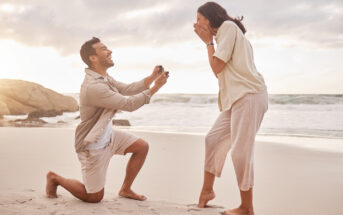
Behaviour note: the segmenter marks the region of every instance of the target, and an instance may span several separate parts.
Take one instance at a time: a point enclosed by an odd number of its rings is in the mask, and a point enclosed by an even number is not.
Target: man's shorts
[[[126,149],[139,139],[139,138],[133,135],[119,130],[113,129],[111,140],[109,144],[105,147],[101,149],[97,149],[87,150],[77,153],[79,160],[81,163],[81,167],[83,180],[87,193],[95,193],[100,191],[104,188],[107,169],[111,158],[115,154],[124,155]]]

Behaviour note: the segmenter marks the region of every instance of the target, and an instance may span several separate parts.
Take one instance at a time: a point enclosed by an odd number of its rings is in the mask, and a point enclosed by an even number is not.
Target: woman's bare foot
[[[214,192],[215,191],[206,192],[202,191],[200,195],[199,200],[198,206],[199,208],[203,208],[207,205],[208,201],[209,201],[215,198],[216,196]]]
[[[56,182],[56,178],[57,174],[54,174],[56,173],[49,171],[51,172],[48,172],[46,176],[47,180],[46,187],[46,194],[48,198],[57,198],[57,188],[58,184]]]
[[[251,209],[247,208],[240,207],[233,209],[223,212],[222,215],[254,215],[254,213],[253,208],[249,208]]]
[[[139,195],[134,192],[130,189],[131,190],[126,190],[122,189],[121,191],[120,189],[119,196],[126,198],[142,201],[146,200],[148,198],[143,195]]]

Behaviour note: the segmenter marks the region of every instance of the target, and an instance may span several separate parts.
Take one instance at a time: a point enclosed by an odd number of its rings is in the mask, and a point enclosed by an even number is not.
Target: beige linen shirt
[[[218,74],[219,91],[218,100],[218,105],[221,112],[229,110],[236,101],[249,93],[261,93],[266,92],[267,88],[262,75],[257,70],[254,63],[253,51],[250,43],[236,24],[231,21],[224,21],[218,30],[215,39],[216,40],[217,46],[214,56],[225,62],[226,64],[222,72]]]
[[[122,83],[117,81],[107,74],[105,78],[91,69],[85,68],[85,77],[80,89],[80,115],[81,121],[79,125],[77,126],[75,134],[75,149],[77,153],[85,150],[87,145],[92,142],[97,142],[102,135],[105,128],[114,116],[117,110],[129,111],[133,111],[150,102],[151,93],[149,88],[148,90],[145,84],[144,79],[140,81],[129,84]]]

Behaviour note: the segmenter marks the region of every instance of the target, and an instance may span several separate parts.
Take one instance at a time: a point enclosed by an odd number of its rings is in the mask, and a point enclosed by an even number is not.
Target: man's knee
[[[149,150],[149,146],[147,142],[142,139],[138,139],[137,141],[133,143],[130,147],[126,149],[125,154],[130,152],[135,154],[139,153],[140,154],[147,154]]]
[[[101,201],[103,199],[104,195],[104,189],[102,189],[102,190],[96,193],[87,194],[87,197],[85,201],[91,203],[97,203]]]
[[[145,141],[142,139],[140,139],[136,142],[138,142],[138,150],[143,153],[146,153],[147,154],[149,150],[149,144]]]

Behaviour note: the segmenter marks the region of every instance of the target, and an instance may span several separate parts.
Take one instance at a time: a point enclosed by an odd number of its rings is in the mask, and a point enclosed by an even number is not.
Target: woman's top
[[[230,109],[234,103],[248,93],[261,93],[266,92],[267,88],[262,75],[257,70],[254,61],[252,46],[238,26],[233,21],[224,21],[218,29],[215,40],[217,44],[217,48],[213,56],[217,57],[226,63],[224,69],[217,75],[218,79],[219,87],[218,103],[220,111],[225,111]]]

